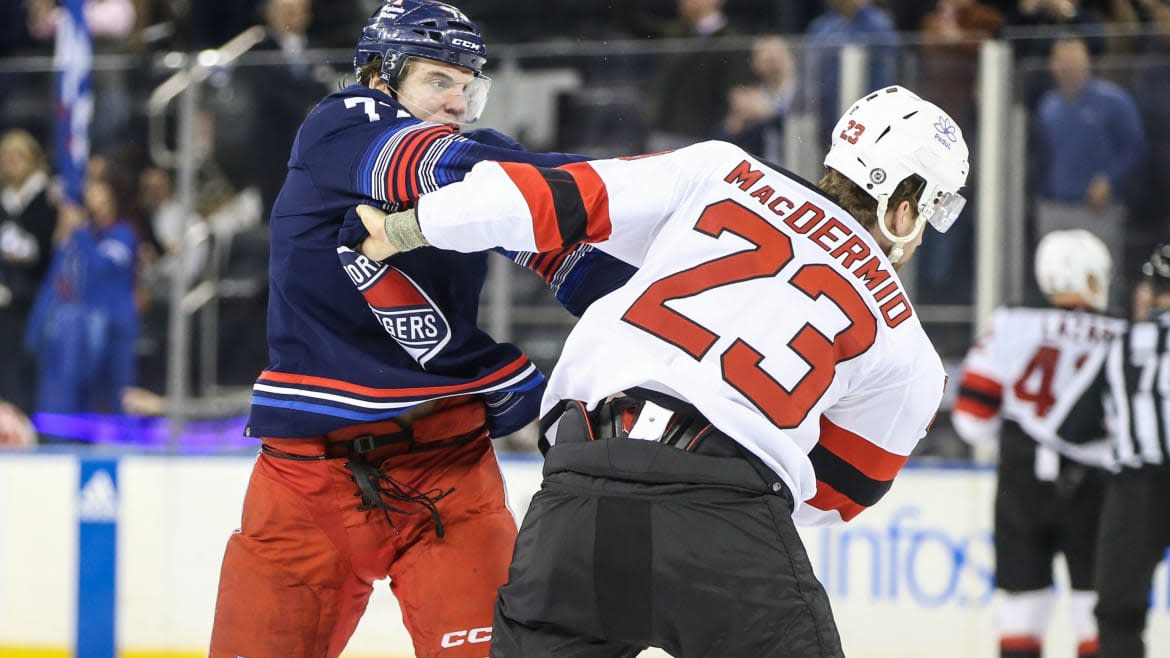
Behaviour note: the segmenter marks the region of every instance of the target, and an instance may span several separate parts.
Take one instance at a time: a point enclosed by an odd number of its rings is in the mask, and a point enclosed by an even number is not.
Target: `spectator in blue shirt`
[[[130,186],[110,167],[98,176],[91,165],[85,188],[84,208],[68,205],[63,207],[58,220],[57,241],[49,272],[40,292],[26,334],[26,344],[36,354],[39,369],[37,411],[52,413],[122,413],[122,394],[136,380],[134,347],[140,324],[134,296],[138,242],[137,231],[127,216]]]
[[[868,74],[864,89],[877,89],[896,82],[899,42],[892,20],[885,10],[875,6],[868,0],[826,0],[827,11],[813,20],[807,31],[805,43],[808,49],[805,60],[806,71],[802,78],[817,83],[806,85],[807,94],[805,102],[818,119],[818,130],[827,145],[829,141],[828,132],[834,125],[841,112],[839,105],[840,51],[842,46],[853,43],[867,46]]]
[[[1085,41],[1076,37],[1065,37],[1054,42],[1050,57],[1050,67],[1056,86],[1042,97],[1038,106],[1036,135],[1039,141],[1041,162],[1038,174],[1037,239],[1049,231],[1077,228],[1088,229],[1108,244],[1114,262],[1123,262],[1125,210],[1120,201],[1124,187],[1145,154],[1146,141],[1136,104],[1128,92],[1114,84],[1092,77],[1090,54]]]

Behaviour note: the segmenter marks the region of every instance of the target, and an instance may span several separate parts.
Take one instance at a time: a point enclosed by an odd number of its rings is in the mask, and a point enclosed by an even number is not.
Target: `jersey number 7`
[[[786,282],[810,298],[828,297],[846,316],[851,324],[831,340],[810,324],[805,324],[787,345],[809,365],[809,371],[789,390],[759,366],[765,356],[738,336],[720,357],[724,380],[742,394],[779,428],[793,428],[801,424],[834,380],[836,365],[866,352],[875,343],[877,319],[851,283],[829,265],[809,264],[799,268]],[[655,281],[628,309],[621,319],[679,348],[699,361],[721,337],[666,305],[668,301],[690,297],[723,286],[754,279],[775,277],[794,258],[791,238],[766,220],[730,199],[705,207],[693,230],[715,238],[728,231],[754,244],[755,248],[711,260]]]

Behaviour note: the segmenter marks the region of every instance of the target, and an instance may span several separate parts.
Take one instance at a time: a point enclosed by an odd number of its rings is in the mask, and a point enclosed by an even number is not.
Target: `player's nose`
[[[467,112],[467,100],[465,94],[461,92],[457,92],[448,95],[445,101],[444,107],[449,113],[456,114],[461,117]]]

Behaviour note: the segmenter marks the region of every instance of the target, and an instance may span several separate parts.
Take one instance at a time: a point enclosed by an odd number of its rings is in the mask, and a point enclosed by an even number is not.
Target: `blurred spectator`
[[[0,351],[0,399],[5,399],[27,412],[32,412],[36,373],[35,363],[20,347],[35,297],[47,270],[51,254],[56,212],[49,199],[45,156],[40,146],[29,133],[14,129],[0,138]]]
[[[1126,23],[1135,22],[1141,25],[1153,25],[1158,33],[1166,35],[1170,27],[1170,3],[1166,0],[1111,0],[1115,20]]]
[[[1156,15],[1159,10],[1167,8],[1165,0],[1098,0],[1099,5],[1105,5],[1098,10],[1110,30],[1105,36],[1107,53],[1118,55],[1132,55],[1142,51],[1148,41],[1139,34],[1148,23],[1156,21]]]
[[[935,9],[938,0],[885,0],[878,3],[887,9],[893,20],[897,31],[902,32],[911,32],[920,30],[925,16]]]
[[[218,266],[215,275],[220,277],[220,318],[219,335],[232,337],[221,342],[218,382],[222,384],[238,384],[254,381],[256,373],[264,367],[267,351],[265,347],[265,323],[255,310],[265,308],[267,291],[268,239],[267,228],[262,222],[264,207],[259,191],[252,184],[241,189],[237,186],[238,179],[218,163],[222,159],[237,158],[236,166],[256,166],[247,137],[240,136],[239,152],[230,151],[230,139],[223,136],[223,130],[234,130],[236,126],[215,121],[213,112],[202,110],[196,116],[196,156],[197,166],[195,212],[204,219],[213,237],[214,250],[211,255]],[[280,165],[283,176],[285,165],[283,160]]]
[[[24,412],[13,404],[0,400],[0,449],[11,448],[29,447],[35,445],[37,441],[35,429]]]
[[[25,49],[33,43],[28,30],[27,9],[21,0],[0,0],[0,57],[7,56]]]
[[[1132,234],[1127,243],[1142,246],[1131,261],[1146,257],[1148,245],[1166,240],[1165,226],[1170,225],[1170,210],[1164,198],[1167,181],[1170,181],[1170,3],[1163,0],[1135,0],[1146,11],[1152,25],[1145,52],[1138,57],[1135,72],[1130,85],[1146,132],[1149,148],[1149,158],[1135,173],[1129,228]]]
[[[796,95],[797,83],[794,60],[787,41],[777,34],[757,38],[752,47],[751,68],[757,79],[754,84],[731,87],[728,99],[729,110],[723,122],[720,138],[733,142],[746,150],[775,164],[783,165],[783,121]]]
[[[352,47],[353,30],[381,6],[382,2],[347,2],[326,1],[317,3],[313,9],[313,19],[308,29],[309,38],[317,47],[328,48],[341,48],[348,49]]]
[[[1049,53],[1055,40],[1067,34],[1075,34],[1086,40],[1090,53],[1097,55],[1105,51],[1104,24],[1099,14],[1084,10],[1077,0],[1020,0],[1005,12],[1005,24],[1000,36],[1010,40],[1015,60],[1018,66],[1018,87],[1022,90],[1023,100],[1028,110],[1034,110],[1040,97],[1053,83],[1048,71],[1043,68],[1042,63]]]
[[[93,153],[115,148],[124,139],[129,127],[132,110],[132,102],[126,70],[115,65],[95,65],[92,76],[94,104],[92,121],[89,130],[89,138]],[[136,22],[136,9],[132,0],[85,0],[83,9],[87,25],[92,36],[95,53],[128,50],[127,43]],[[29,28],[34,37],[48,41],[55,39],[57,26],[63,13],[56,0],[30,0],[28,10]]]
[[[194,0],[164,0],[163,4],[167,5],[178,33],[179,43],[193,49],[218,47],[250,27],[256,22],[260,0],[238,0],[213,2]]]
[[[109,39],[119,42],[130,34],[135,24],[136,14],[134,3],[130,0],[86,0],[84,7],[84,15],[91,34],[98,39]],[[29,32],[35,37],[44,40],[52,40],[55,36],[57,27],[62,11],[56,0],[29,0],[28,5]]]
[[[978,54],[983,41],[994,36],[1002,27],[1003,17],[998,10],[975,0],[939,0],[935,8],[924,17],[921,24],[923,41],[920,75],[922,93],[951,115],[970,141],[977,142],[976,121],[976,86],[978,67]],[[921,287],[920,300],[943,303],[961,303],[970,299],[973,277],[973,251],[974,221],[960,221],[946,233],[931,232],[923,238],[932,248],[924,250],[918,265],[918,276]],[[970,216],[972,208],[965,211]]]
[[[181,239],[187,234],[186,255],[182,260],[188,277],[193,280],[198,276],[207,260],[208,246],[205,240],[198,239],[207,231],[206,223],[194,212],[185,216],[176,198],[173,182],[170,173],[159,167],[150,166],[140,172],[138,182],[138,206],[150,228],[150,235],[155,241],[153,247],[157,250],[158,261],[153,266],[154,272],[167,278],[174,270]]]
[[[1037,113],[1035,134],[1039,143],[1035,161],[1038,168],[1038,201],[1036,209],[1036,236],[1040,237],[1053,230],[1086,228],[1106,243],[1114,262],[1123,263],[1126,213],[1120,195],[1146,151],[1146,140],[1134,101],[1126,91],[1111,83],[1093,78],[1088,48],[1082,38],[1066,37],[1053,43],[1049,67],[1057,85],[1041,98]]]
[[[1079,0],[1020,0],[1005,13],[1005,36],[1025,37],[1012,43],[1017,57],[1032,58],[1043,58],[1048,51],[1052,39],[1062,31],[1067,32],[1072,31],[1084,38],[1093,54],[1100,54],[1104,49],[1104,29],[1103,18],[1098,12],[1086,10]]]
[[[312,0],[268,0],[263,13],[266,38],[253,49],[260,57],[255,64],[242,63],[236,70],[231,91],[244,99],[243,111],[231,117],[239,121],[234,125],[217,115],[217,128],[227,139],[218,143],[220,160],[232,180],[241,185],[255,185],[259,190],[266,210],[271,207],[286,175],[288,158],[298,127],[315,104],[336,80],[336,73],[326,65],[311,62],[305,51],[311,47],[307,32],[312,19]]]
[[[923,56],[921,60],[921,86],[924,94],[954,118],[965,135],[973,134],[975,91],[979,52],[983,42],[997,34],[1003,25],[1003,16],[999,11],[976,0],[938,0],[936,7],[923,18],[921,25],[923,41]]]
[[[642,13],[638,0],[616,0],[615,5],[619,23],[637,38],[692,38],[696,40],[694,48],[662,55],[657,73],[648,93],[648,122],[653,128],[646,147],[652,151],[674,148],[711,137],[718,129],[721,121],[727,112],[728,92],[733,86],[750,80],[747,58],[743,52],[710,49],[709,40],[736,34],[722,10],[726,0],[677,0],[677,17],[671,20],[661,20]]]
[[[56,248],[47,279],[41,289],[26,333],[26,344],[37,355],[39,372],[37,411],[53,413],[76,413],[89,412],[122,413],[122,391],[135,383],[135,341],[139,330],[135,294],[135,274],[138,238],[129,216],[130,184],[115,167],[107,165],[89,168],[85,189],[85,207],[63,206],[59,215]]]
[[[201,109],[196,113],[194,158],[196,163],[195,198],[195,212],[204,219],[216,237],[227,239],[236,234],[262,226],[264,204],[257,186],[240,173],[257,166],[256,160],[259,156],[251,146],[248,135],[253,124],[250,115],[256,112],[249,103],[233,110],[228,117],[236,121],[223,121],[223,108]],[[282,160],[279,166],[283,176],[286,165]]]
[[[175,197],[175,192],[171,174],[161,167],[150,166],[140,170],[138,178],[138,209],[150,227],[152,240],[156,241],[160,251],[167,249],[164,244],[173,243],[185,219]]]
[[[254,48],[258,51],[280,52],[283,56],[282,66],[277,67],[286,75],[287,79],[300,81],[316,75],[318,85],[333,82],[334,72],[327,68],[322,71],[310,65],[305,52],[309,48],[308,29],[313,19],[312,0],[268,0],[264,7],[263,15],[266,38]],[[320,87],[315,87],[312,91],[320,91]]]
[[[171,174],[164,169],[152,166],[141,170],[138,180],[138,209],[145,221],[139,252],[140,332],[137,351],[139,362],[139,384],[161,388],[165,386],[166,350],[174,276],[179,262],[183,263],[189,288],[198,282],[209,261],[211,243],[208,224],[194,210],[185,215],[176,198]],[[129,393],[123,395],[123,403],[128,414],[142,414],[141,407],[134,408],[126,401],[141,399]],[[186,243],[180,256],[180,239],[186,235]]]
[[[867,45],[868,67],[864,90],[878,89],[894,83],[896,79],[899,42],[892,20],[885,10],[876,6],[868,0],[826,0],[827,11],[812,21],[806,33],[805,74],[801,77],[816,84],[806,84],[804,98],[808,108],[818,119],[817,132],[827,147],[829,134],[843,108],[839,107],[840,63],[841,47],[848,44]]]

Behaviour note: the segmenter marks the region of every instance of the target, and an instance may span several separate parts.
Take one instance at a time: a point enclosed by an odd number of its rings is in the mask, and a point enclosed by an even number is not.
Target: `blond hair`
[[[48,167],[45,154],[40,144],[32,134],[22,129],[11,129],[3,134],[0,138],[0,150],[14,144],[16,148],[24,150],[32,159],[34,164],[34,170],[47,173]]]

